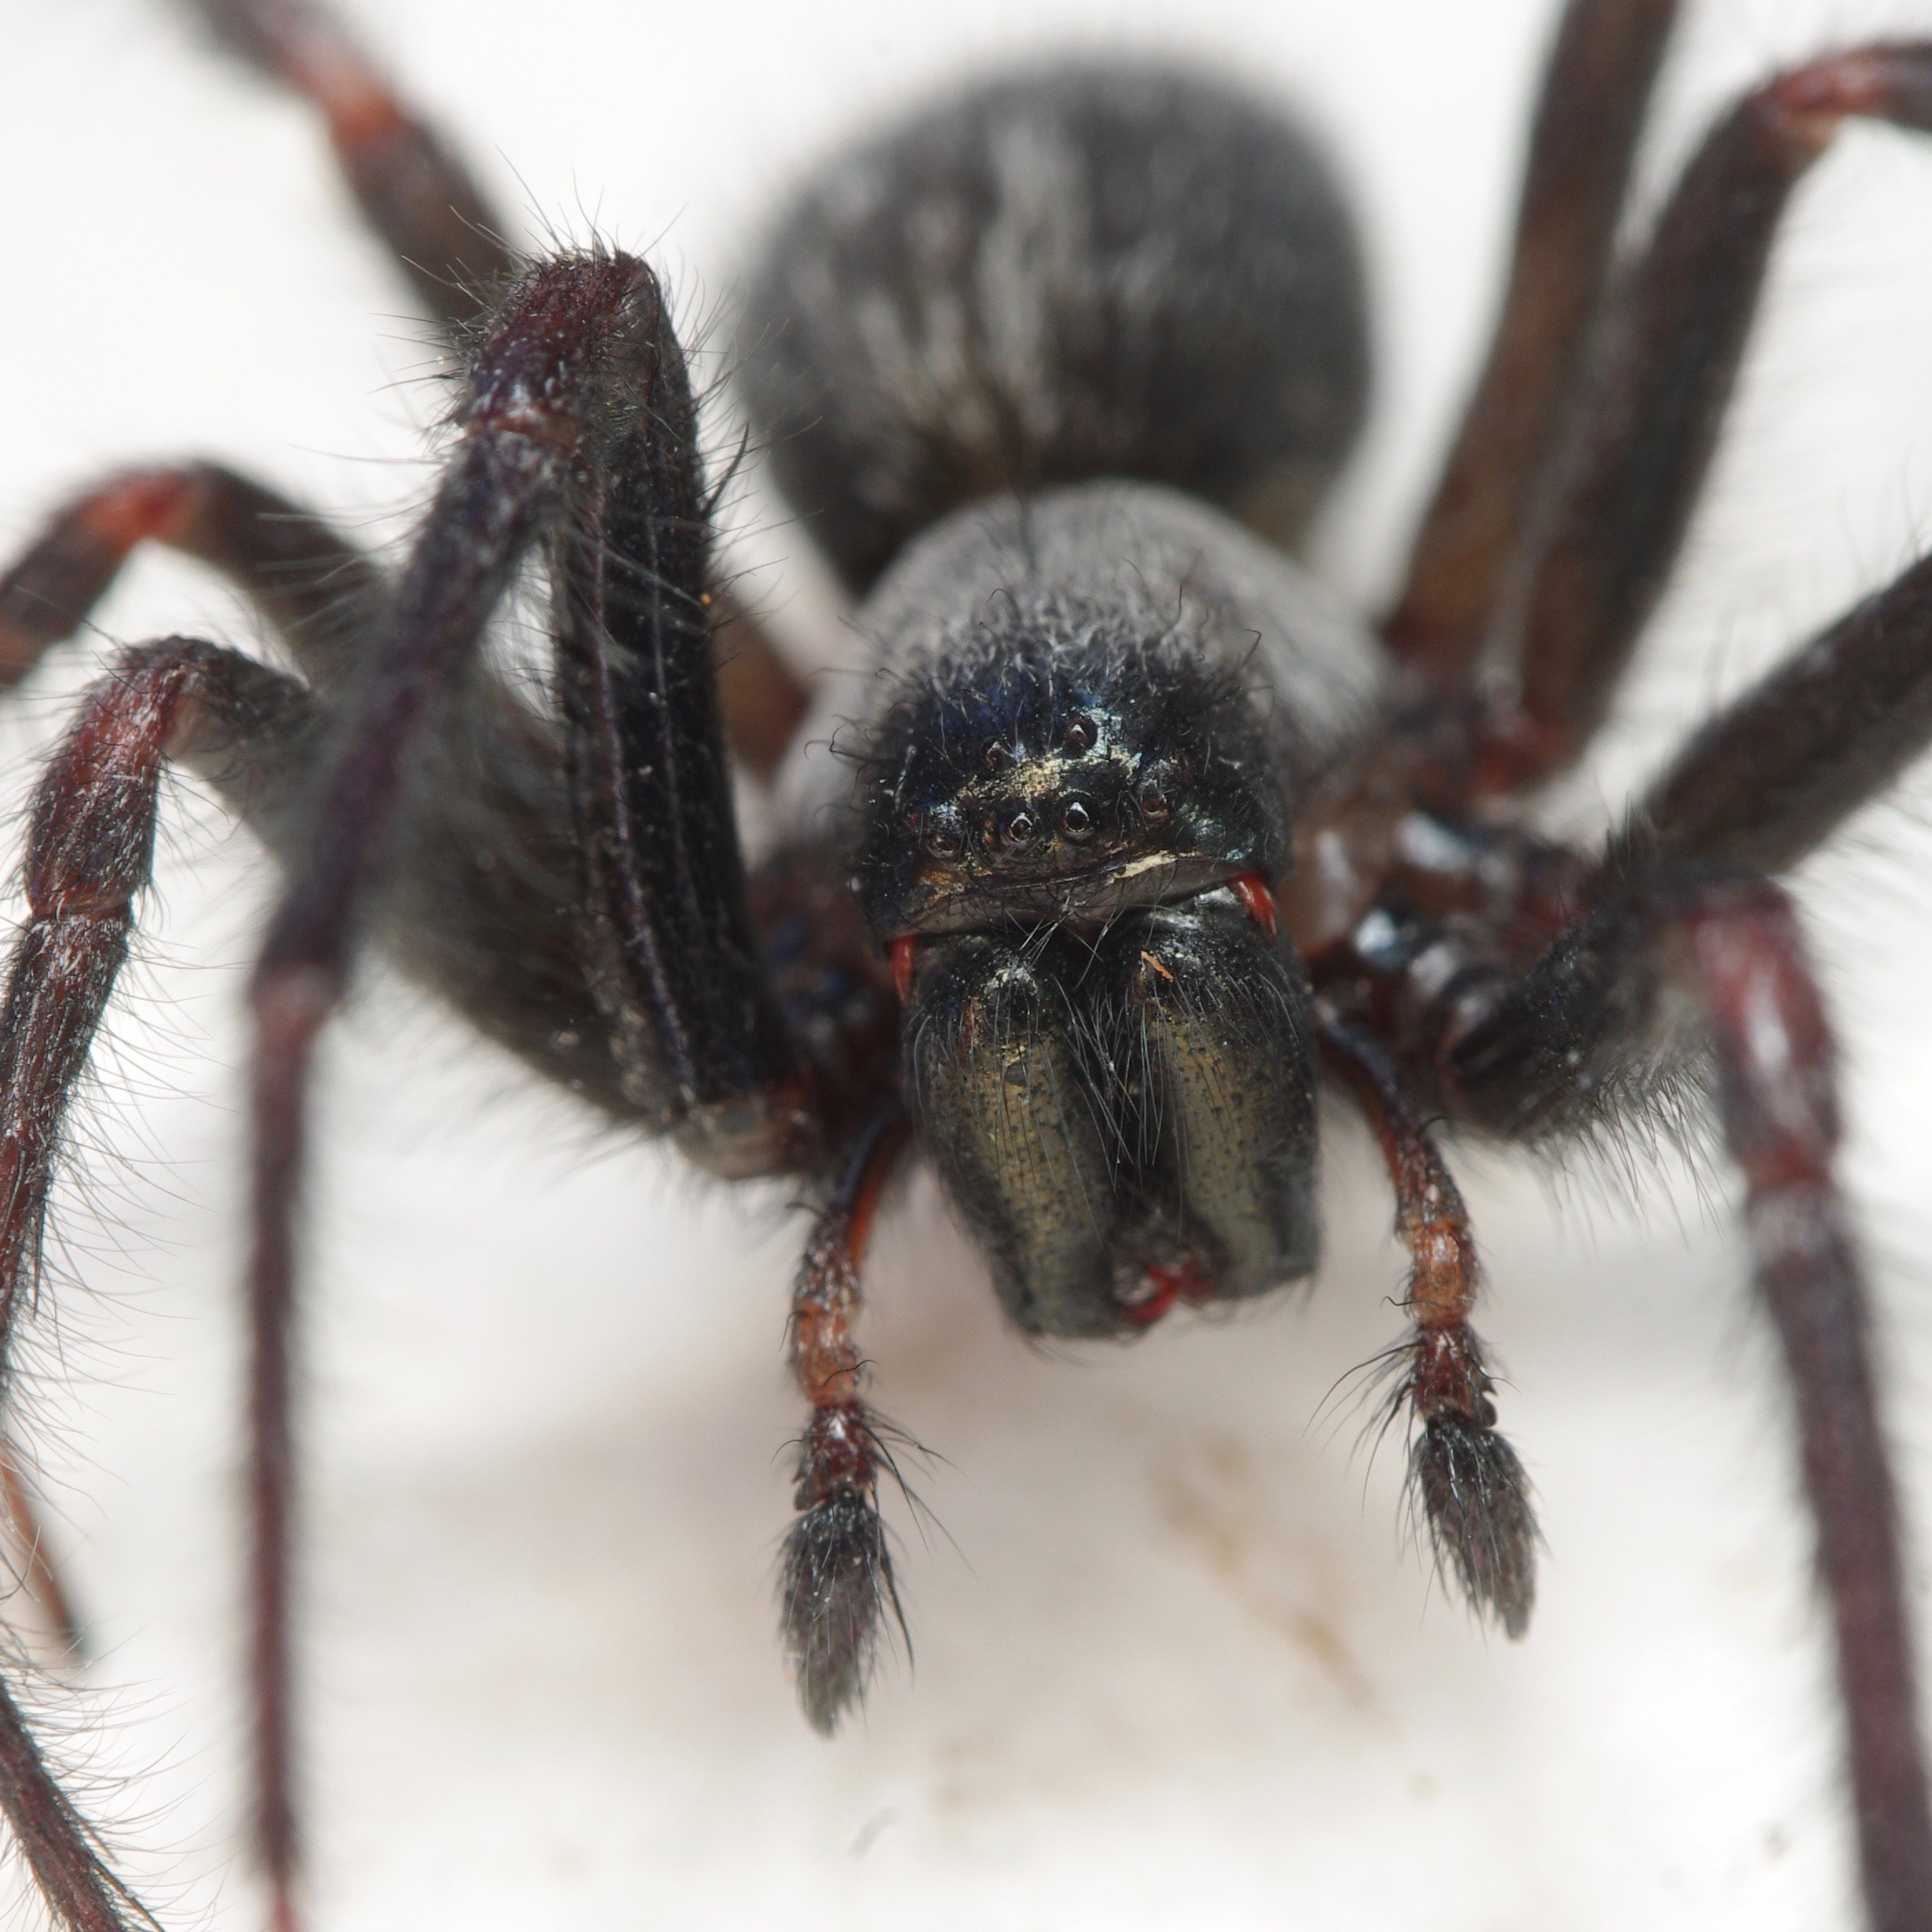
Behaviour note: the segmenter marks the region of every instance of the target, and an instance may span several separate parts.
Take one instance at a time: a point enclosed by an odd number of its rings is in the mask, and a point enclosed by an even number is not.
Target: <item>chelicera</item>
[[[288,882],[253,985],[255,1827],[282,1924],[293,1923],[287,1529],[292,1450],[288,1381],[306,1070],[361,945],[377,945],[541,1073],[725,1177],[796,1176],[818,1203],[791,1309],[792,1360],[806,1410],[782,1619],[807,1717],[831,1731],[860,1697],[896,1593],[877,1493],[888,1465],[855,1332],[862,1260],[889,1177],[915,1156],[936,1168],[1016,1327],[1036,1336],[1131,1339],[1174,1309],[1261,1297],[1314,1269],[1317,1090],[1326,1079],[1361,1109],[1385,1152],[1412,1270],[1391,1394],[1443,1572],[1512,1637],[1531,1616],[1537,1533],[1471,1315],[1476,1243],[1430,1124],[1554,1145],[1708,1089],[1746,1191],[1759,1282],[1789,1364],[1846,1694],[1850,1776],[1871,1923],[1889,1931],[1932,1922],[1932,1852],[1894,1506],[1865,1342],[1862,1282],[1836,1195],[1831,1039],[1781,874],[1895,776],[1932,735],[1924,566],[1908,571],[1705,725],[1601,852],[1540,838],[1523,807],[1588,744],[1666,578],[1706,468],[1785,195],[1847,117],[1932,124],[1932,47],[1902,42],[1823,57],[1765,82],[1713,129],[1632,259],[1612,274],[1630,158],[1675,10],[1651,0],[1574,0],[1549,69],[1503,321],[1392,611],[1373,630],[1332,604],[1291,558],[1360,427],[1368,373],[1353,230],[1321,156],[1272,105],[1172,67],[1071,63],[980,84],[830,163],[780,217],[743,304],[744,398],[778,479],[859,605],[879,674],[857,717],[821,721],[717,576],[685,363],[651,269],[611,250],[518,259],[472,185],[324,15],[290,0],[206,0],[233,47],[323,108],[368,215],[466,354],[452,457],[410,557],[392,575],[313,513],[208,465],[121,473],[67,504],[0,581],[0,660],[15,679],[77,626],[138,544],[165,542],[227,571],[279,634],[297,675],[193,639],[138,647],[91,694],[38,792],[26,853],[30,910],[0,1021],[0,1154],[13,1176],[0,1244],[0,1319],[32,1278],[62,1110],[127,947],[166,760],[198,769],[284,861]],[[140,1916],[2,1701],[0,1800],[54,1909],[72,1926],[123,1926]],[[501,683],[478,648],[508,586],[540,563],[551,593],[554,680],[546,709]],[[787,788],[796,839],[748,872],[733,822],[728,748]],[[843,758],[783,772],[790,745],[831,734]]]

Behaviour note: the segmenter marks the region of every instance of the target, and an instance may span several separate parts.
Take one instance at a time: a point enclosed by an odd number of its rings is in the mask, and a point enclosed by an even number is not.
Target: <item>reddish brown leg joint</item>
[[[728,590],[713,590],[704,598],[712,618],[712,652],[727,742],[759,778],[770,780],[788,752],[809,705],[808,694],[765,631]]]
[[[893,941],[888,949],[894,988],[902,1006],[910,998],[921,937],[916,934],[907,934]]]
[[[489,291],[510,274],[516,261],[499,224],[473,180],[431,129],[418,118],[328,9],[302,0],[199,0],[200,8],[220,36],[243,58],[316,106],[326,119],[342,170],[371,227],[383,238],[426,308],[452,329],[477,319]]]
[[[12,686],[30,671],[49,645],[72,634],[106,589],[131,551],[144,541],[156,541],[194,551],[213,472],[190,467],[134,470],[111,477],[62,508],[41,531],[27,552],[0,579],[0,689]]]
[[[1524,1633],[1534,1600],[1536,1531],[1526,1478],[1514,1450],[1494,1427],[1496,1415],[1481,1346],[1467,1319],[1480,1284],[1473,1236],[1459,1190],[1390,1062],[1371,1040],[1318,1006],[1317,1025],[1327,1062],[1347,1085],[1375,1132],[1396,1195],[1396,1231],[1412,1258],[1405,1304],[1414,1325],[1406,1371],[1393,1400],[1408,1406],[1420,1430],[1412,1450],[1411,1479],[1428,1524],[1440,1566],[1455,1577],[1472,1608],[1496,1619],[1511,1638]]]
[[[1279,918],[1275,897],[1266,878],[1257,872],[1238,875],[1228,883],[1249,917],[1272,940],[1278,933]]]
[[[829,1735],[847,1710],[862,1697],[874,1661],[884,1613],[899,1611],[876,1489],[882,1465],[890,1468],[874,1419],[860,1396],[865,1367],[852,1332],[858,1308],[860,1272],[882,1190],[909,1136],[909,1124],[896,1105],[867,1126],[821,1213],[803,1258],[791,1311],[790,1358],[794,1376],[812,1410],[800,1446],[794,1505],[800,1514],[787,1539],[781,1584],[782,1626],[806,1715],[816,1728]]]

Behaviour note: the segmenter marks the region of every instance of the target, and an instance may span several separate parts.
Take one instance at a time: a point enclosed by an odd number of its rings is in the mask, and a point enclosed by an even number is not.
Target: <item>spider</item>
[[[1193,1278],[1198,1270],[1179,1265],[1191,1259],[1183,1253],[1179,1262],[1154,1262],[1155,1287],[1151,1303],[1149,1300],[1137,1300],[1129,1293],[1131,1285],[1124,1285],[1119,1297],[1124,1307],[1136,1310],[1136,1316],[1152,1316],[1154,1302],[1169,1292],[1181,1298],[1191,1298],[1188,1291],[1197,1286]],[[1258,926],[1264,922],[1259,914],[1250,914]]]

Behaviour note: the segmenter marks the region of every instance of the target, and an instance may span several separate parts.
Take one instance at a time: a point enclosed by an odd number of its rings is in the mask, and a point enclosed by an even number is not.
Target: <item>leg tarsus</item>
[[[1521,1638],[1527,1631],[1534,1596],[1537,1530],[1526,1473],[1509,1440],[1491,1426],[1453,1412],[1431,1416],[1416,1438],[1411,1451],[1411,1479],[1428,1524],[1438,1563],[1455,1576],[1466,1600],[1479,1613],[1493,1617],[1510,1639]]]
[[[858,1139],[819,1216],[802,1260],[793,1302],[790,1355],[794,1377],[813,1408],[800,1446],[794,1505],[799,1514],[785,1542],[780,1578],[781,1629],[805,1714],[815,1729],[828,1736],[866,1693],[888,1612],[904,1631],[887,1533],[876,1500],[879,1475],[892,1465],[879,1439],[877,1423],[859,1394],[865,1371],[851,1331],[858,1307],[860,1273],[881,1194],[908,1139],[908,1124],[896,1104],[875,1117]]]
[[[1534,1602],[1538,1535],[1527,1477],[1514,1451],[1496,1429],[1491,1381],[1479,1340],[1467,1322],[1480,1282],[1472,1233],[1459,1190],[1392,1064],[1368,1035],[1317,1001],[1315,1023],[1327,1062],[1352,1093],[1376,1136],[1397,1197],[1396,1233],[1411,1254],[1411,1270],[1405,1304],[1416,1326],[1413,1338],[1393,1359],[1406,1366],[1392,1401],[1410,1411],[1418,1429],[1411,1452],[1410,1479],[1441,1572],[1455,1579],[1472,1609],[1495,1620],[1512,1639],[1525,1633]]]
[[[780,1584],[781,1631],[796,1674],[800,1704],[814,1730],[829,1737],[848,1711],[862,1702],[872,1675],[887,1613],[902,1621],[887,1532],[876,1498],[876,1475],[867,1474],[866,1488],[842,1488],[803,1509],[785,1540]],[[802,1452],[802,1464],[813,1459],[809,1447]]]

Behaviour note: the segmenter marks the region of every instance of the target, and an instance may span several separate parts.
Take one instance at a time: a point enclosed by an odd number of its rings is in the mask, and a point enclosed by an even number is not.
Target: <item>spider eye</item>
[[[923,842],[927,850],[936,857],[943,859],[951,859],[958,857],[963,848],[963,836],[958,826],[947,818],[936,818],[927,822],[924,829]]]
[[[1014,763],[1013,752],[1003,740],[995,739],[987,743],[981,754],[981,764],[989,773],[998,773],[1006,769]]]
[[[1070,799],[1062,806],[1058,815],[1059,828],[1063,837],[1071,842],[1080,842],[1090,838],[1097,828],[1099,818],[1089,801],[1076,797]]]
[[[1040,829],[1039,820],[1032,810],[1021,807],[1006,817],[1001,828],[1001,835],[1006,846],[1016,848],[1031,843],[1037,836]]]
[[[1162,822],[1172,816],[1183,777],[1177,763],[1164,759],[1149,767],[1135,784],[1134,798],[1144,818],[1150,822]]]
[[[1097,741],[1097,727],[1090,717],[1083,714],[1074,716],[1065,725],[1062,736],[1063,747],[1069,754],[1078,756],[1090,751]]]

